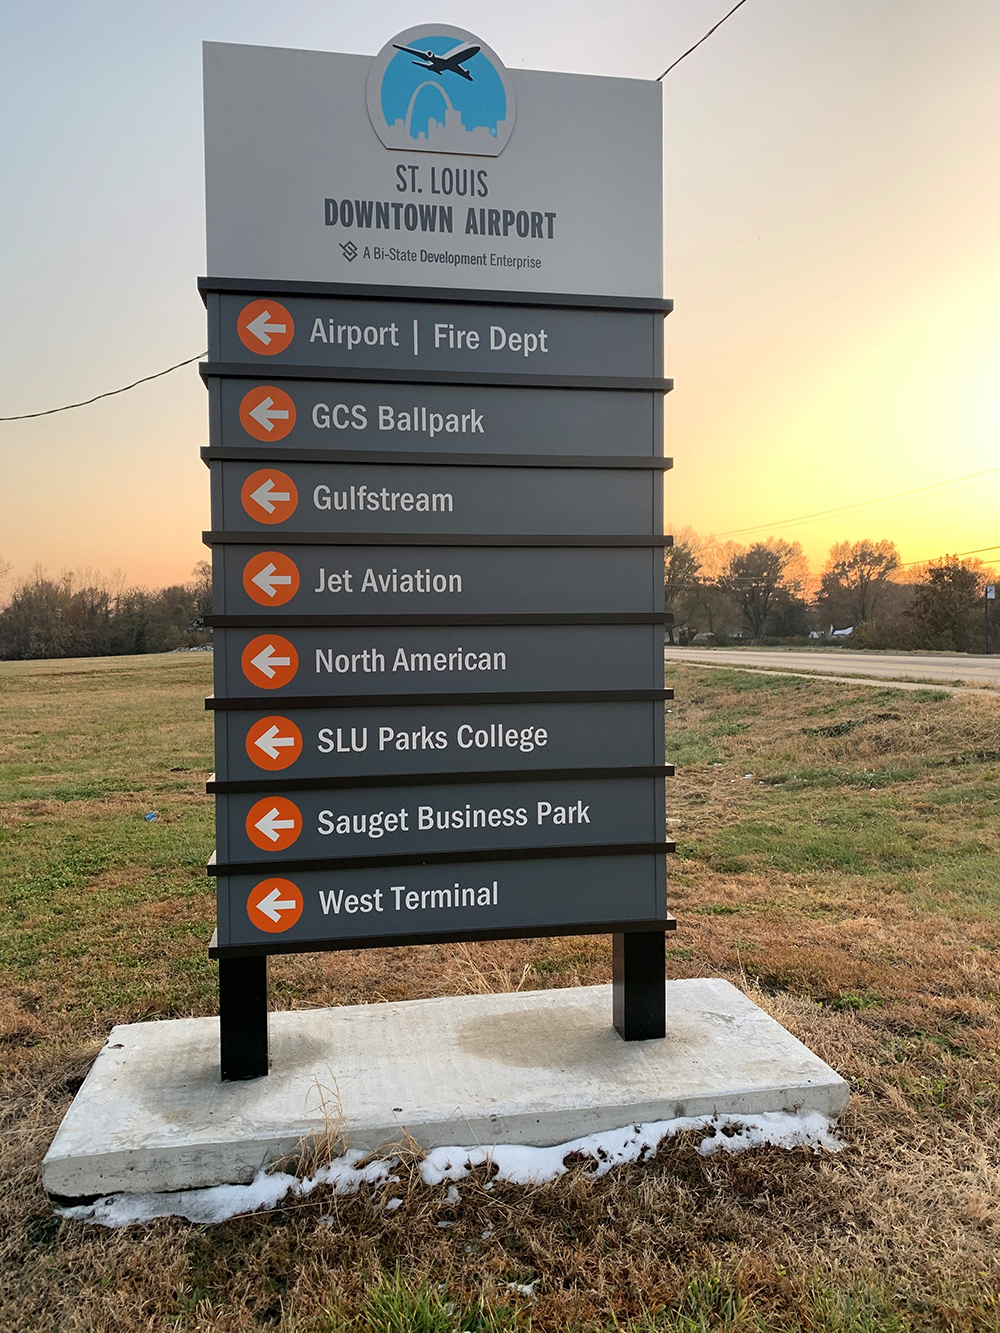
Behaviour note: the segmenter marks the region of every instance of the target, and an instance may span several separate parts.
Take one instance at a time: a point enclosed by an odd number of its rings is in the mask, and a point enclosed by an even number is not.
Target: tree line
[[[0,611],[0,659],[25,659],[102,656],[164,652],[211,642],[211,634],[204,629],[203,618],[211,612],[211,565],[203,560],[195,567],[191,581],[154,591],[139,587],[126,587],[120,574],[107,578],[86,569],[52,578],[39,568],[14,588]]]
[[[718,644],[742,640],[767,643],[832,638],[856,648],[982,652],[984,648],[985,591],[997,579],[993,570],[977,559],[946,556],[919,566],[903,567],[896,545],[889,539],[834,543],[817,580],[812,580],[800,544],[772,538],[746,546],[704,538],[685,527],[665,554],[665,609],[675,615],[669,641],[685,643],[702,636]]]
[[[800,544],[772,538],[746,546],[703,537],[684,527],[665,554],[664,605],[675,621],[668,631],[671,642],[689,643],[697,636],[718,644],[739,641],[796,643],[850,628],[851,634],[838,640],[849,647],[983,652],[984,641],[984,591],[996,574],[979,560],[946,556],[922,566],[903,568],[896,545],[887,539],[835,543],[817,579],[812,577]],[[190,582],[156,590],[126,586],[122,576],[103,577],[88,570],[51,577],[39,568],[15,586],[0,610],[0,660],[155,653],[212,642],[203,620],[211,612],[211,565],[204,560],[194,568]],[[1000,621],[994,630],[1000,648]],[[0,561],[0,579],[7,572]]]

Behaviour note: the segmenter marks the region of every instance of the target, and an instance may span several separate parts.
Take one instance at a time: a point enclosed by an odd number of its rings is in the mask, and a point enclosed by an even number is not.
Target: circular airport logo
[[[472,32],[443,24],[425,24],[405,30],[386,44],[372,62],[367,88],[368,111],[374,130],[386,148],[495,157],[503,151],[514,127],[515,101],[511,78],[497,55]]]

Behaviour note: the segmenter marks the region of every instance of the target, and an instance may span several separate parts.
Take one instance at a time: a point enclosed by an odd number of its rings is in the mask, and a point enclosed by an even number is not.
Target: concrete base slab
[[[661,1040],[625,1044],[611,1025],[611,986],[469,996],[275,1013],[270,1016],[271,1074],[255,1081],[223,1084],[219,1079],[218,1020],[202,1018],[116,1026],[66,1116],[43,1162],[43,1184],[50,1193],[64,1198],[183,1189],[249,1181],[258,1170],[339,1124],[349,1146],[373,1149],[400,1142],[405,1131],[423,1146],[509,1143],[545,1146],[636,1122],[721,1113],[814,1110],[835,1118],[845,1107],[850,1093],[842,1078],[731,984],[717,978],[667,982],[668,1034]]]

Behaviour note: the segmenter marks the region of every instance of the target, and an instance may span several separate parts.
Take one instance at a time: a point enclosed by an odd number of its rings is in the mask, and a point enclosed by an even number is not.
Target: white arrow
[[[296,739],[292,736],[284,737],[279,735],[279,729],[278,725],[272,725],[267,732],[256,738],[254,744],[275,761],[279,758],[279,748],[295,747]]]
[[[273,807],[253,826],[273,842],[277,842],[279,838],[278,829],[294,829],[296,820],[282,820],[277,817],[279,812],[277,807]]]
[[[275,564],[271,562],[252,577],[251,581],[255,584],[270,597],[275,597],[277,585],[290,585],[292,581],[291,575],[277,575]]]
[[[273,399],[269,395],[248,413],[261,426],[269,432],[273,430],[272,422],[276,420],[286,420],[290,417],[288,410],[278,409],[273,409]],[[279,327],[283,330],[284,326],[271,326],[275,328]]]
[[[286,327],[285,323],[269,323],[270,317],[270,310],[265,310],[252,321],[245,326],[264,346],[268,346],[271,341],[270,333],[286,333]]]
[[[251,660],[251,664],[271,680],[276,674],[275,668],[281,666],[290,666],[292,660],[288,657],[280,657],[275,655],[275,647],[270,643]]]
[[[267,916],[275,923],[279,923],[281,911],[294,909],[299,905],[293,900],[281,900],[280,891],[276,888],[256,903],[256,908]]]
[[[273,514],[275,510],[275,502],[290,501],[291,497],[290,492],[281,492],[274,490],[274,480],[269,477],[251,494],[251,498],[269,514]]]

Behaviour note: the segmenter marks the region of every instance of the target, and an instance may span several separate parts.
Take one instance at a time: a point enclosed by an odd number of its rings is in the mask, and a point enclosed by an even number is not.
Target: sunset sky
[[[999,4],[988,0],[751,0],[665,80],[665,291],[677,304],[667,323],[667,372],[678,385],[667,401],[667,447],[676,464],[666,486],[670,523],[747,542],[775,534],[801,542],[816,567],[833,541],[870,536],[896,539],[905,562],[1000,545],[1000,200]],[[373,53],[398,30],[436,19],[478,32],[509,66],[654,78],[728,9],[733,0],[466,0],[462,3],[225,0],[15,1],[6,7],[3,50],[3,288],[2,415],[37,411],[117,387],[205,349],[204,310],[194,283],[204,269],[200,46],[203,39]],[[54,574],[66,568],[122,569],[129,581],[154,586],[189,578],[208,522],[208,478],[197,451],[207,440],[206,396],[192,365],[118,398],[39,421],[0,424],[0,553],[21,577],[37,562]],[[803,517],[921,487],[931,490],[817,519]]]

